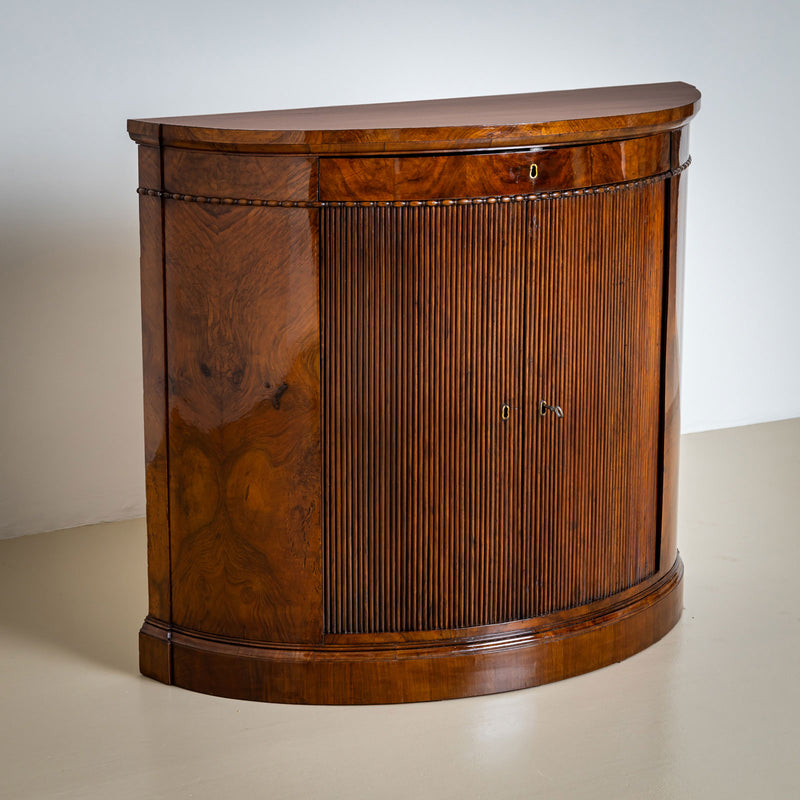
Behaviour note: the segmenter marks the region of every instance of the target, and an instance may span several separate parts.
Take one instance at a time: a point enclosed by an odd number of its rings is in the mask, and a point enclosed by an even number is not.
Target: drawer
[[[668,134],[571,147],[545,148],[521,152],[463,155],[342,158],[321,158],[319,174],[320,201],[401,201],[451,199],[526,194],[583,188],[639,179],[666,171],[670,165],[670,142]]]

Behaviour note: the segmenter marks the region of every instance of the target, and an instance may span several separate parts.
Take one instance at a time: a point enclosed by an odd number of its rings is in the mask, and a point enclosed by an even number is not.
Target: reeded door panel
[[[663,267],[664,186],[659,183],[598,194],[541,200],[536,203],[535,243],[527,295],[526,392],[535,423],[528,426],[524,446],[526,466],[523,472],[523,527],[533,543],[530,556],[529,616],[534,616],[604,598],[640,582],[655,571],[658,539],[658,489]],[[546,410],[543,417],[534,406],[543,400],[563,409],[563,419]]]
[[[663,215],[663,184],[596,193],[520,201],[453,205],[325,207],[320,216],[323,400],[323,538],[325,629],[327,633],[363,633],[459,628],[522,619],[606,597],[640,581],[656,568]],[[564,417],[538,413],[541,400],[563,409]]]
[[[324,404],[324,463],[326,467],[326,627],[329,632],[366,632],[458,627],[481,624],[488,618],[509,618],[514,612],[503,598],[502,581],[518,570],[520,533],[519,460],[522,440],[523,364],[518,355],[523,343],[525,206],[514,204],[491,210],[481,206],[325,208],[322,223],[323,279],[324,385],[331,388]]]

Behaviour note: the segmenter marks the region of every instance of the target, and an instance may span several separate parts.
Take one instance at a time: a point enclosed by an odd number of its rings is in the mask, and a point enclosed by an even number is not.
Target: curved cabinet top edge
[[[686,124],[700,109],[700,93],[694,86],[679,82],[523,94],[242,113],[128,120],[128,132],[133,140],[141,144],[237,152],[331,154],[367,154],[508,148],[634,137],[674,129]]]

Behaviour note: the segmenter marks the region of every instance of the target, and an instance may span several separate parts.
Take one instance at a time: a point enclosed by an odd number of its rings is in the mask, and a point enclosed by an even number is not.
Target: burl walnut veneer
[[[428,700],[518,689],[575,675],[628,657],[662,637],[680,617],[682,565],[675,549],[682,226],[688,122],[699,106],[699,92],[683,82],[653,85],[451,100],[129,121],[129,133],[139,145],[149,588],[149,613],[140,633],[141,671],[154,679],[210,694],[279,702],[366,703]]]

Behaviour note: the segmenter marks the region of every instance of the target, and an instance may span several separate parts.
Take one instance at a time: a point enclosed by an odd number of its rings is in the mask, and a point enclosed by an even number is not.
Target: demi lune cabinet
[[[523,95],[132,121],[128,130],[139,146],[149,608],[140,636],[141,672],[156,679],[210,694],[280,702],[355,703],[440,699],[527,687],[595,669],[631,655],[663,636],[680,617],[682,567],[676,548],[679,338],[684,169],[689,165],[686,125],[700,105],[696,88],[674,83]]]

